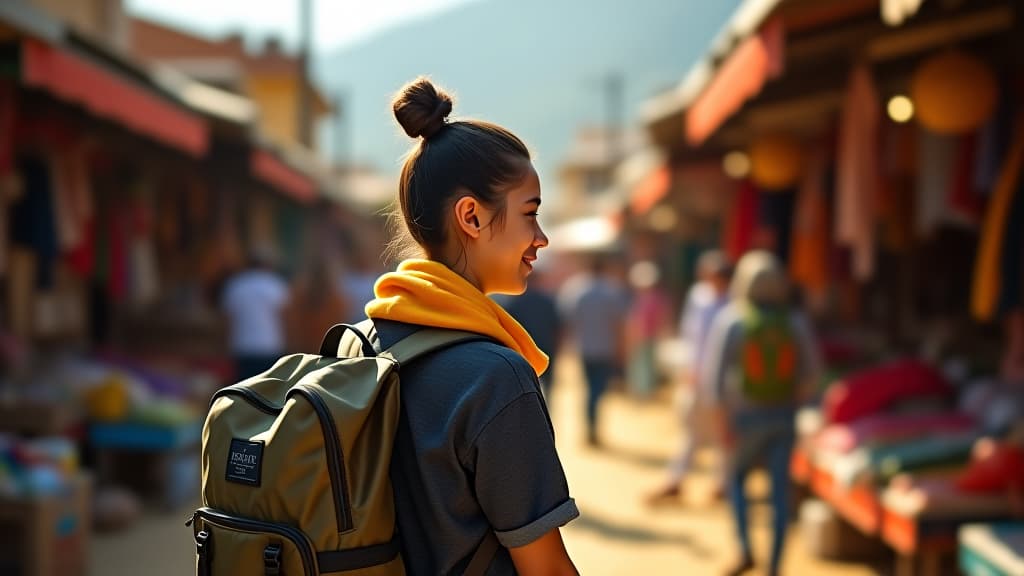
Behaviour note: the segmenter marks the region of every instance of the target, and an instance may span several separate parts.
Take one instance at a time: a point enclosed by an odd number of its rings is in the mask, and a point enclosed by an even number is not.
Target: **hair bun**
[[[412,138],[422,137],[428,139],[438,132],[445,124],[447,116],[451,113],[453,106],[453,100],[448,94],[436,88],[430,80],[424,77],[419,77],[406,85],[397,93],[392,102],[393,113],[407,135]]]

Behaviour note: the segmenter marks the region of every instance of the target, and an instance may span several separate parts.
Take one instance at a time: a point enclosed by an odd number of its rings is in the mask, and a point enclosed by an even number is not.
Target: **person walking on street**
[[[754,251],[745,255],[740,261],[730,287],[731,301],[714,319],[708,339],[706,354],[701,367],[701,383],[708,395],[722,439],[731,452],[727,486],[737,531],[741,557],[726,574],[739,575],[755,566],[748,531],[748,502],[744,488],[745,479],[752,468],[762,463],[767,466],[771,482],[771,503],[773,510],[773,536],[768,575],[778,575],[788,520],[789,462],[795,439],[795,415],[798,405],[810,396],[821,369],[819,358],[809,321],[791,305],[788,282],[784,270],[775,256],[767,251]]]
[[[642,400],[648,400],[654,392],[659,382],[660,373],[657,354],[658,344],[668,331],[669,322],[668,317],[669,303],[660,286],[661,272],[655,263],[645,260],[633,264],[628,272],[629,283],[633,291],[627,318],[627,339],[628,355],[627,378],[629,389],[633,396]]]
[[[274,270],[274,257],[270,247],[258,246],[250,253],[247,267],[229,279],[225,286],[221,303],[228,320],[230,349],[234,359],[236,380],[241,380],[258,374],[269,368],[286,350],[286,334],[284,312],[289,300],[289,289],[286,283]]]
[[[549,399],[563,331],[561,319],[558,313],[556,300],[544,284],[547,271],[545,267],[536,265],[525,292],[520,295],[497,295],[494,299],[528,331],[537,345],[549,357],[549,368],[539,378],[545,398]]]
[[[570,279],[563,288],[559,298],[559,306],[571,331],[582,362],[587,391],[585,408],[586,438],[588,445],[597,447],[600,443],[598,432],[598,410],[600,401],[605,392],[612,377],[621,365],[624,353],[625,321],[629,303],[625,291],[609,277],[606,257],[596,256],[591,260],[589,271]]]
[[[405,160],[398,187],[399,220],[412,242],[394,247],[411,256],[375,282],[375,297],[365,307],[383,350],[425,327],[475,332],[481,337],[437,350],[401,366],[401,410],[390,471],[403,561],[410,576],[465,573],[481,544],[496,536],[500,546],[489,562],[488,575],[540,574],[577,575],[563,543],[559,528],[579,515],[555,447],[554,433],[537,377],[548,367],[548,359],[520,324],[486,295],[523,293],[540,249],[549,243],[537,220],[541,199],[540,182],[522,140],[498,125],[478,120],[449,121],[453,100],[425,77],[407,84],[393,100],[393,113],[406,134],[419,141]]]
[[[731,268],[725,255],[716,249],[702,253],[697,264],[697,281],[688,292],[680,321],[679,332],[685,344],[686,355],[679,377],[678,398],[683,436],[680,453],[670,464],[668,477],[664,485],[648,497],[648,503],[654,505],[670,501],[678,501],[682,496],[684,479],[691,468],[696,452],[701,446],[710,445],[718,448],[715,472],[715,496],[719,497],[724,494],[724,462],[727,457],[713,430],[709,429],[709,414],[706,398],[697,384],[705,357],[707,339],[714,317],[728,304],[728,287]]]

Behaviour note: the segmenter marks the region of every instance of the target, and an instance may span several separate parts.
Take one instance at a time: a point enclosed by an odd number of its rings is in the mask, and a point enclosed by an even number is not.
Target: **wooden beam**
[[[785,101],[765,104],[750,108],[747,122],[750,128],[756,131],[767,131],[783,129],[799,132],[807,130],[813,131],[821,127],[829,118],[833,114],[840,109],[844,93],[840,90],[815,93]]]
[[[874,61],[888,60],[926,51],[946,45],[981,36],[991,35],[1011,29],[1014,25],[1015,13],[1012,5],[1007,4],[971,14],[967,14],[929,24],[911,27],[877,37],[869,42],[866,49],[867,56]]]
[[[802,0],[785,3],[779,8],[779,14],[784,18],[787,32],[795,33],[811,30],[820,30],[832,24],[845,20],[850,20],[870,13],[879,14],[879,0]]]

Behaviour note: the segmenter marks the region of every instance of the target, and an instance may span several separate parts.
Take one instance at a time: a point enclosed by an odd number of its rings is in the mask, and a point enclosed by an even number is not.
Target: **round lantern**
[[[759,187],[769,190],[777,190],[792,187],[798,182],[803,168],[803,151],[798,140],[786,135],[774,134],[758,138],[751,145],[749,154],[750,160],[750,173],[753,180]]]
[[[990,118],[995,109],[997,101],[997,83],[991,68],[984,62],[966,53],[950,50],[929,58],[918,67],[911,80],[910,94],[915,106],[915,114],[923,126],[934,132],[942,134],[960,134],[974,130]]]

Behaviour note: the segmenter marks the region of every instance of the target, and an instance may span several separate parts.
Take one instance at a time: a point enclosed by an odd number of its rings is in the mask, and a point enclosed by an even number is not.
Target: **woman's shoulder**
[[[479,339],[461,342],[428,354],[417,362],[419,375],[427,377],[436,376],[452,383],[464,383],[468,381],[484,383],[499,381],[505,383],[516,383],[523,393],[534,391],[536,377],[531,366],[521,354],[486,336],[480,335]],[[382,347],[387,348],[402,338],[410,335],[424,327],[390,321],[375,321]]]
[[[536,379],[533,369],[529,363],[521,354],[494,340],[483,336],[478,340],[463,342],[439,351],[436,359],[439,364],[454,367],[458,367],[478,380],[512,382],[518,383],[524,393],[534,391],[533,383]]]

